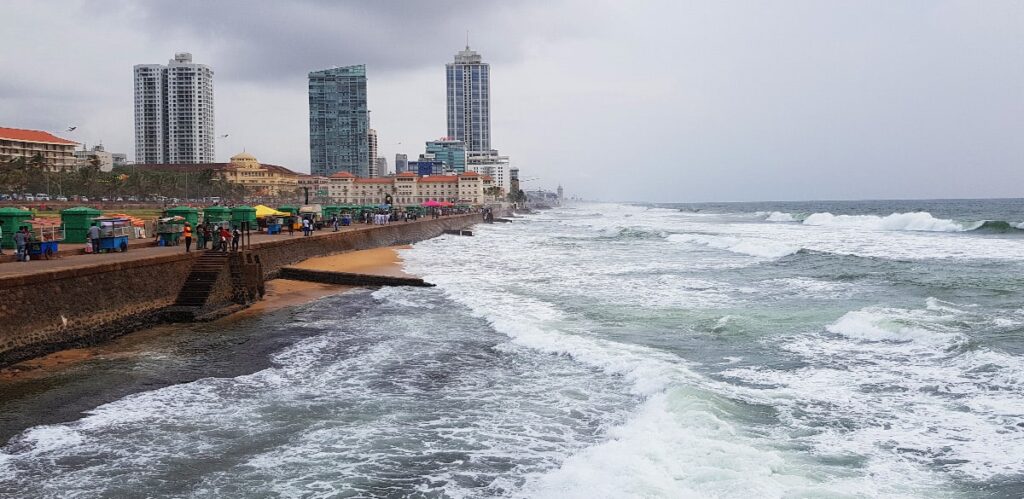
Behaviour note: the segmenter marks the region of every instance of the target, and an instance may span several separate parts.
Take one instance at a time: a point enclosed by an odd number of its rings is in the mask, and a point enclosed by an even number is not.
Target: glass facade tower
[[[490,151],[489,64],[483,63],[480,55],[467,46],[466,50],[456,53],[454,62],[446,64],[447,88],[447,122],[448,136],[465,143],[468,151]]]
[[[425,152],[433,155],[435,159],[443,161],[447,168],[459,174],[466,172],[466,156],[465,144],[459,140],[440,139],[426,142]]]
[[[310,150],[311,174],[315,176],[327,176],[340,172],[347,172],[360,177],[368,177],[370,173],[369,124],[369,113],[367,109],[367,85],[365,65],[356,65],[309,72]]]

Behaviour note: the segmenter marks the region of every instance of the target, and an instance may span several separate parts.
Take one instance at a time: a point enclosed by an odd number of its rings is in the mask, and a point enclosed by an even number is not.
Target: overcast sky
[[[216,122],[218,161],[246,149],[262,161],[309,172],[307,72],[339,65],[367,64],[371,122],[392,170],[396,151],[418,156],[425,141],[446,135],[444,67],[463,46],[469,29],[470,43],[492,66],[492,146],[509,155],[531,187],[565,186],[567,193],[608,200],[693,201],[978,197],[1024,197],[1024,1],[597,1],[593,0],[459,1],[107,1],[4,1],[0,37],[0,126],[61,131],[72,125],[80,128],[64,137],[134,155],[133,64],[164,63],[180,50],[214,69]]]

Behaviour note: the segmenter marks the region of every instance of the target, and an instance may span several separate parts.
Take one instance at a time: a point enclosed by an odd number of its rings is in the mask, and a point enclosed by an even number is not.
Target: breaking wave
[[[978,224],[966,224],[952,220],[935,218],[929,212],[895,213],[887,216],[867,215],[836,215],[827,212],[823,213],[814,213],[803,220],[803,225],[834,227],[846,227],[870,230],[921,231],[942,232],[962,232],[977,228]]]

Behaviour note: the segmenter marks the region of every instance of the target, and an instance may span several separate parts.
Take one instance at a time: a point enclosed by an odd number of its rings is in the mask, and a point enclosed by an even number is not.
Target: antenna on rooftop
[[[466,30],[466,49],[467,51],[470,49],[469,38],[469,30]]]

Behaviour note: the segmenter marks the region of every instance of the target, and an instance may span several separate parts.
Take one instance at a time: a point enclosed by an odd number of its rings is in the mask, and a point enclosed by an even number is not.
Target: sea
[[[63,369],[62,373],[9,387],[0,397],[0,427],[9,433],[0,453],[0,497],[196,497],[863,498],[1024,498],[1024,200],[984,200],[675,204],[576,203],[475,227],[473,236],[441,236],[402,251],[406,271],[423,277],[437,287],[365,289],[338,294],[268,314],[160,336],[130,355],[101,356]]]

